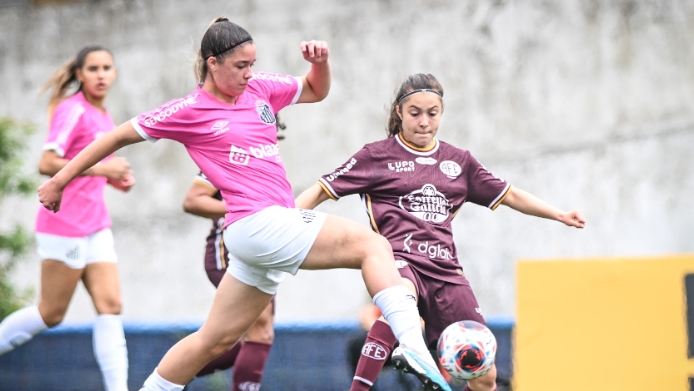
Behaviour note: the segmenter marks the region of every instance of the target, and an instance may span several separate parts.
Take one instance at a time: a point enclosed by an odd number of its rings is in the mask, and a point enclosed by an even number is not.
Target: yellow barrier
[[[693,274],[688,280],[690,289],[690,322],[694,311],[694,255],[659,257],[540,261],[520,261],[517,268],[517,309],[515,345],[514,391],[690,391],[690,377],[694,377],[694,350],[688,339],[687,330],[694,329],[687,321],[686,274]]]

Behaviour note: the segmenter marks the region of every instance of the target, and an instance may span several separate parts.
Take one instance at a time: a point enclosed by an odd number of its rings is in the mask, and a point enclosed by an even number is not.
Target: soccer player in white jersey
[[[210,314],[201,329],[180,341],[170,349],[145,383],[143,390],[181,390],[205,364],[230,349],[265,309],[286,273],[296,273],[299,268],[312,270],[340,268],[361,269],[367,289],[391,326],[402,347],[422,371],[425,383],[432,389],[451,390],[428,351],[421,334],[419,318],[414,297],[403,284],[395,267],[392,251],[387,241],[364,226],[344,218],[295,208],[292,191],[279,152],[274,114],[290,104],[318,102],[328,96],[331,80],[328,45],[322,41],[301,42],[303,58],[311,64],[307,75],[300,77],[251,72],[256,58],[256,47],[248,31],[220,16],[209,26],[202,39],[197,64],[199,87],[185,98],[175,100],[126,122],[93,143],[39,189],[39,201],[49,210],[59,213],[63,189],[81,172],[109,154],[129,144],[166,138],[181,142],[213,186],[221,191],[227,209],[224,238],[230,257],[228,272],[220,282]]]
[[[5,318],[0,325],[0,355],[26,342],[38,333],[62,322],[78,282],[82,280],[92,299],[98,315],[94,323],[93,340],[94,353],[103,375],[105,390],[110,391],[127,391],[128,359],[122,323],[120,318],[121,304],[119,280],[111,224],[103,194],[106,184],[126,192],[136,183],[124,158],[104,156],[76,173],[77,178],[64,189],[66,200],[62,205],[64,213],[55,214],[41,207],[36,220],[36,237],[39,254],[42,260],[40,298],[38,305],[21,309]],[[53,89],[49,105],[50,129],[39,164],[40,174],[53,176],[90,143],[113,129],[115,125],[104,105],[107,94],[116,77],[116,71],[111,53],[101,45],[86,46],[71,60],[56,72],[47,83],[43,91]]]

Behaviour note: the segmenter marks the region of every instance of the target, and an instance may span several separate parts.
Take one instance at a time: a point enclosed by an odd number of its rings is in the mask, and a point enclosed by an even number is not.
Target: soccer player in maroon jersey
[[[426,74],[410,75],[401,86],[393,103],[388,124],[388,138],[368,144],[331,173],[320,178],[319,182],[302,193],[296,200],[296,207],[311,209],[329,198],[336,200],[349,194],[360,194],[366,206],[372,229],[385,237],[392,246],[397,266],[404,283],[417,298],[420,314],[425,322],[425,338],[428,345],[433,347],[444,328],[455,321],[472,320],[485,324],[479,306],[458,260],[450,223],[464,203],[470,202],[495,210],[501,203],[525,214],[559,221],[571,227],[584,228],[585,221],[580,211],[565,212],[493,175],[467,151],[435,139],[443,110],[443,89],[434,76]],[[370,331],[350,390],[369,390],[391,351],[394,363],[400,359],[398,349],[393,349],[396,341],[385,320],[379,319]],[[491,391],[496,389],[496,367],[486,374],[469,381],[466,390]],[[369,352],[385,350],[386,354],[373,355]]]

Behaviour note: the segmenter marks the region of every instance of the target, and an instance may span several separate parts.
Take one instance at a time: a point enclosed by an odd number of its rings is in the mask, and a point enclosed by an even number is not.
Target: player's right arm
[[[214,219],[218,219],[222,217],[226,214],[226,209],[224,201],[214,198],[214,196],[218,190],[208,185],[195,181],[194,181],[187,193],[183,203],[183,208],[185,212],[199,216]]]
[[[115,157],[102,163],[94,165],[80,174],[80,176],[103,176],[112,179],[120,179],[130,172],[129,168],[130,166],[126,159],[121,157]],[[53,176],[68,164],[69,160],[62,158],[55,150],[45,150],[42,155],[40,160],[38,169],[40,174],[48,176]]]
[[[55,212],[59,211],[64,188],[75,178],[94,165],[119,149],[124,147],[145,140],[136,131],[129,120],[115,129],[98,138],[90,144],[71,160],[51,178],[42,185],[38,190],[39,196],[39,200],[44,207]]]
[[[314,208],[329,198],[330,198],[327,192],[316,182],[314,185],[307,189],[303,192],[296,198],[295,203],[296,208],[307,209],[312,209]]]

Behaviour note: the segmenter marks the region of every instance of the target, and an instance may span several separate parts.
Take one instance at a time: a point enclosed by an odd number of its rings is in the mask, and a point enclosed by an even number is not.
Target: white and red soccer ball
[[[486,326],[474,321],[468,320],[454,323],[448,326],[441,335],[438,342],[439,361],[443,368],[454,378],[468,380],[482,376],[490,370],[494,363],[497,347],[496,339],[490,330]]]

